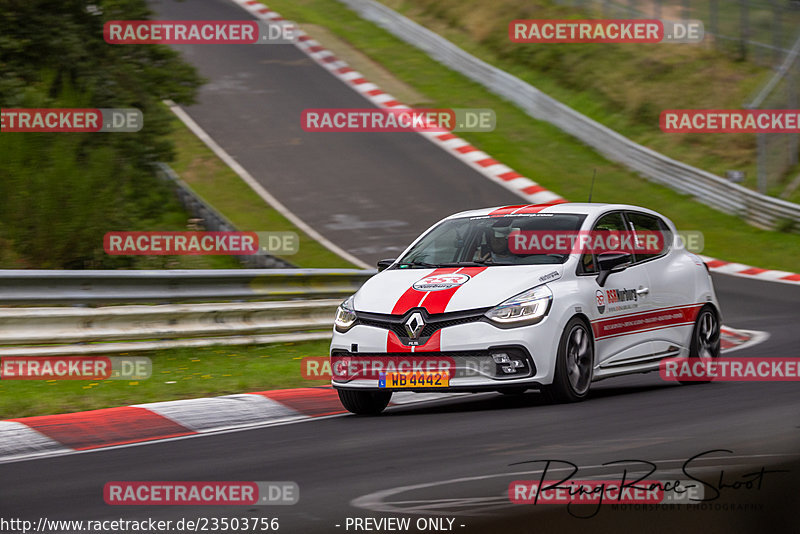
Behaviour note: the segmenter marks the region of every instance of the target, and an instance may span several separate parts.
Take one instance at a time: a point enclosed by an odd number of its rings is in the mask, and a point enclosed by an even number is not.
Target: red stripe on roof
[[[513,205],[511,206],[505,206],[497,209],[493,211],[488,214],[490,216],[498,216],[507,215],[517,210],[526,206],[527,205]]]
[[[538,213],[542,211],[547,208],[554,206],[552,203],[547,203],[545,204],[541,204],[531,205],[527,206],[520,210],[514,213],[528,214],[533,213]]]

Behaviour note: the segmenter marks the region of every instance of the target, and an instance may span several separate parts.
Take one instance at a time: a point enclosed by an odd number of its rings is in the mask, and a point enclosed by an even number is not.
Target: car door
[[[648,297],[654,313],[651,323],[652,327],[649,331],[654,353],[665,357],[677,355],[678,349],[685,345],[689,337],[698,305],[694,300],[694,285],[687,272],[686,258],[673,248],[673,235],[665,221],[654,215],[630,210],[624,214],[629,230],[638,235],[649,233],[660,233],[663,237],[660,249],[635,254],[636,263],[645,267],[650,281]]]
[[[583,281],[585,291],[593,297],[593,305],[587,306],[594,336],[596,349],[595,368],[612,372],[620,367],[651,357],[653,350],[649,335],[646,331],[645,315],[652,311],[647,290],[650,284],[648,270],[645,264],[634,263],[622,271],[612,273],[601,288],[597,283],[597,258],[599,251],[583,254],[579,267],[579,279]],[[593,232],[627,231],[627,224],[622,211],[615,211],[602,215],[592,228]]]

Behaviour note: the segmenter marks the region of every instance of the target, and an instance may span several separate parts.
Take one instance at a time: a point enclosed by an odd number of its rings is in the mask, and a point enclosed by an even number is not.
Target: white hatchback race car
[[[379,271],[337,309],[330,352],[333,383],[345,408],[356,414],[378,414],[388,405],[393,391],[498,391],[512,394],[538,388],[555,402],[583,401],[593,381],[625,374],[655,371],[665,357],[719,358],[721,313],[708,269],[699,257],[679,246],[673,223],[649,209],[626,205],[565,203],[553,205],[526,205],[474,210],[452,215],[432,226],[395,260],[381,260]],[[608,245],[623,242],[632,234],[637,240],[630,248]]]

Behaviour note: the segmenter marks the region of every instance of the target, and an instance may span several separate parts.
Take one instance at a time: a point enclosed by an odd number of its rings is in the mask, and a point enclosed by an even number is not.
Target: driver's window
[[[621,212],[614,212],[602,216],[597,222],[593,228],[593,232],[614,231],[624,231],[626,228]],[[582,273],[598,273],[596,254],[587,253],[582,255],[580,264]]]

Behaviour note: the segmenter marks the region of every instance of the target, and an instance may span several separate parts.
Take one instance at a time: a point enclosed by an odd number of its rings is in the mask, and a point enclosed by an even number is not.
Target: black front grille
[[[421,340],[429,337],[442,328],[481,321],[485,313],[491,308],[486,308],[437,314],[428,314],[424,308],[414,308],[401,315],[384,314],[357,312],[356,325],[364,325],[392,331],[402,340],[409,338],[404,325],[410,315],[418,311],[422,314],[425,325],[419,337]]]

